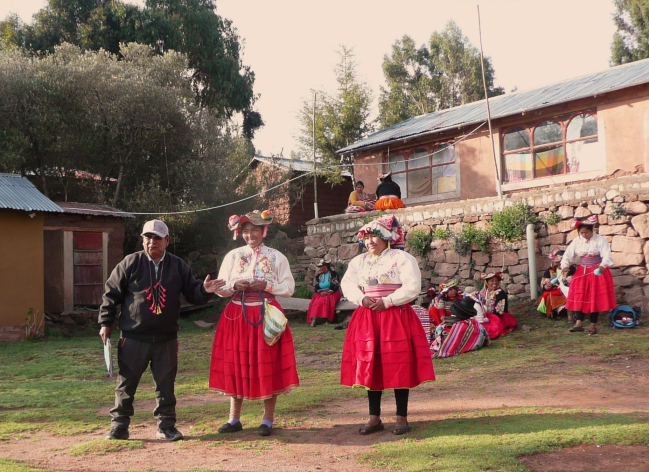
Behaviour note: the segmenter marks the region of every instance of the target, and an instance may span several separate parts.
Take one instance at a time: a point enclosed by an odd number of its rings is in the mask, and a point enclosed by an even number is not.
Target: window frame
[[[502,173],[501,181],[503,185],[514,185],[541,179],[549,179],[569,175],[576,175],[580,172],[568,172],[567,145],[574,142],[584,141],[595,138],[599,139],[599,124],[597,120],[597,112],[589,109],[585,109],[569,114],[566,119],[562,119],[557,116],[546,117],[538,120],[533,125],[527,124],[514,124],[503,129],[500,138],[501,151],[500,153]],[[563,173],[541,176],[536,176],[536,159],[535,154],[544,150],[560,144],[563,148]],[[531,156],[533,177],[511,182],[506,180],[507,176],[506,157],[507,155],[520,153],[522,151],[529,151]],[[592,116],[598,125],[597,134],[568,140],[567,137],[567,131],[569,126],[576,117],[586,114]],[[562,140],[550,143],[545,143],[541,145],[535,145],[534,140],[536,131],[540,125],[549,121],[557,122],[561,126],[562,134]],[[511,131],[517,128],[523,128],[527,131],[530,143],[528,147],[505,151],[505,136]]]
[[[416,197],[405,197],[401,199],[407,204],[412,204],[457,198],[460,196],[460,161],[458,153],[453,141],[446,140],[430,144],[421,144],[405,149],[384,153],[383,162],[383,172],[390,172],[390,166],[389,158],[397,154],[401,155],[405,164],[405,170],[401,171],[392,171],[392,175],[405,174],[405,191],[402,187],[402,193],[408,193],[409,177],[409,173],[428,169],[429,175],[429,190],[427,195]],[[433,169],[437,167],[447,166],[454,165],[456,181],[454,190],[447,192],[433,194]],[[433,154],[444,146],[450,146],[454,148],[454,156],[453,161],[437,164],[433,164]],[[428,165],[411,169],[409,164],[410,158],[414,153],[421,149],[425,149],[428,155]]]

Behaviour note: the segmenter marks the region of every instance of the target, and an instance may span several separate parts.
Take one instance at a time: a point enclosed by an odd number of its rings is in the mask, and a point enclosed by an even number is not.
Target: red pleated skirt
[[[335,307],[337,303],[341,299],[342,295],[340,290],[337,291],[324,296],[317,293],[314,294],[309,305],[307,313],[307,323],[311,322],[313,318],[325,318],[332,323],[335,315]]]
[[[436,327],[441,324],[441,318],[447,316],[452,316],[450,310],[440,309],[431,305],[428,310],[430,318],[430,322]]]
[[[400,388],[413,388],[425,382],[436,380],[427,338],[421,323],[411,306],[405,305],[400,307],[392,307],[379,313],[361,306],[355,310],[348,326],[343,349],[341,371],[341,385],[363,387],[370,390],[380,390]]]
[[[270,398],[275,394],[288,393],[291,388],[299,385],[292,334],[289,325],[278,342],[272,346],[266,344],[263,334],[263,323],[257,326],[250,325],[244,318],[241,305],[230,302],[226,307],[218,323],[213,345],[209,381],[209,388],[227,395],[250,400],[258,400]],[[261,317],[260,306],[246,306],[247,318],[254,322]],[[280,309],[282,308],[275,300],[270,303]]]
[[[509,313],[504,313],[500,316],[493,313],[488,313],[484,315],[490,321],[487,323],[483,323],[483,327],[485,328],[491,339],[495,339],[508,333],[514,329],[518,325],[517,321],[513,315]]]
[[[588,267],[580,265],[573,277],[570,283],[568,297],[566,304],[568,310],[580,311],[584,313],[591,313],[608,311],[617,307],[612,276],[608,268],[599,276],[595,275],[593,271],[600,266],[595,265]]]

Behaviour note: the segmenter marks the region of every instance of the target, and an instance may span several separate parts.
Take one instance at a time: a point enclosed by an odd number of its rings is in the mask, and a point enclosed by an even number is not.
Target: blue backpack
[[[611,327],[620,329],[625,328],[633,328],[640,323],[639,319],[641,315],[639,309],[637,314],[629,305],[623,305],[611,310],[609,317]]]

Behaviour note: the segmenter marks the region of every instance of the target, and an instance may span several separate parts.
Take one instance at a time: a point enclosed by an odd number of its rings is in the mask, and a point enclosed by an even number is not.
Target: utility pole
[[[482,42],[481,27],[479,4],[477,6],[478,14],[479,30],[480,46],[481,58],[482,74],[487,110],[487,118],[489,131],[491,140],[493,157],[495,166],[496,180],[496,188],[499,199],[503,199],[501,184],[501,180],[500,167],[498,166],[495,149],[495,144],[492,130],[489,100],[485,74],[484,59]]]
[[[317,178],[316,155],[316,104],[317,92],[314,92],[313,117],[313,161],[314,183],[314,210],[315,218],[318,219],[319,217],[317,197]]]

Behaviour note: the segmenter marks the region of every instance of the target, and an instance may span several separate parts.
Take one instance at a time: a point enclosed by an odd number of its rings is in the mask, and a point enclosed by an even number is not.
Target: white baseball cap
[[[169,234],[167,225],[163,222],[159,220],[150,220],[145,223],[143,227],[142,235],[147,234],[154,234],[160,237],[164,238]]]

